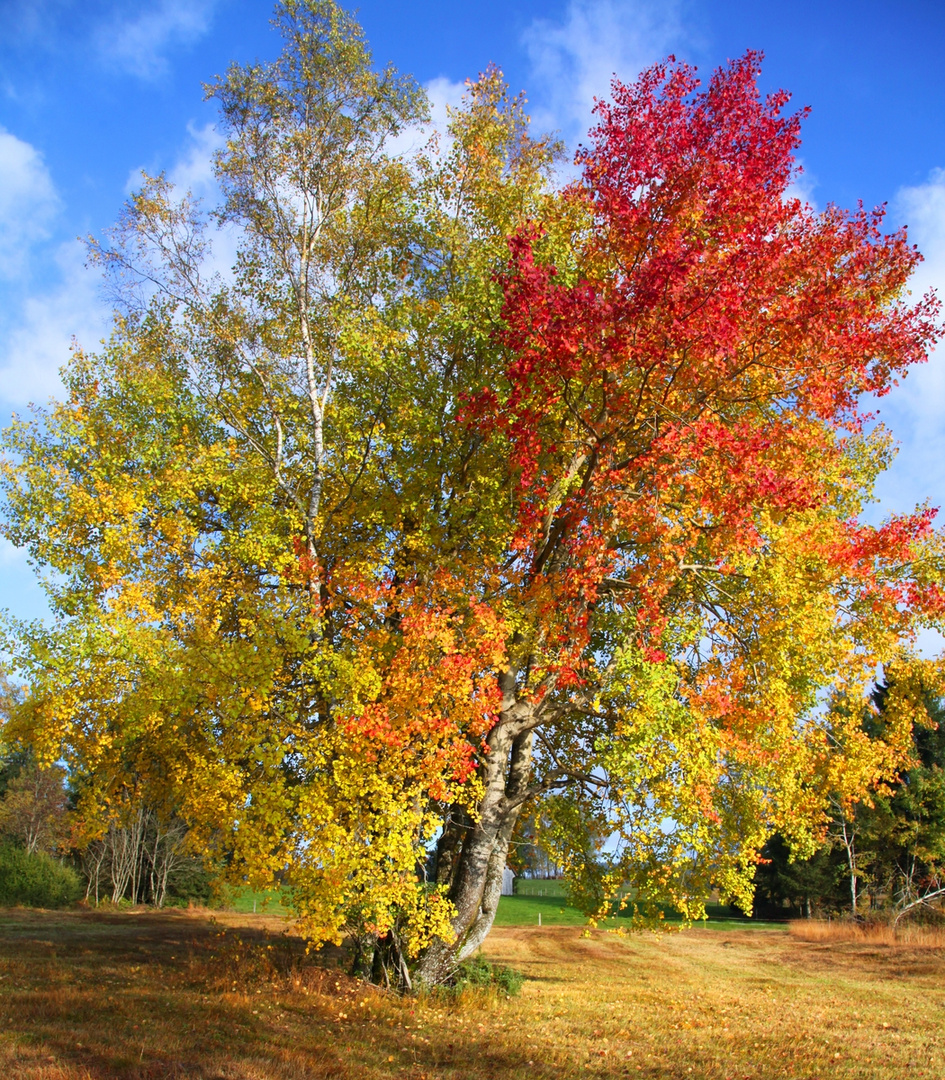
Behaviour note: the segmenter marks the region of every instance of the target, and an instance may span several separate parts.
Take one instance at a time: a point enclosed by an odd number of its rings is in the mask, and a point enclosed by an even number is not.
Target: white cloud
[[[167,178],[174,187],[176,198],[182,198],[188,192],[203,203],[204,209],[211,209],[220,205],[221,193],[214,171],[214,154],[224,146],[224,137],[211,122],[201,127],[188,122],[186,140],[178,156],[170,168],[165,170]],[[231,224],[218,225],[208,221],[207,235],[208,248],[200,270],[205,280],[217,275],[225,280],[230,278],[236,261],[239,235],[237,229]],[[125,184],[125,192],[129,195],[141,189],[144,172],[153,175],[160,167],[159,163],[146,168],[138,167],[131,170]]]
[[[60,201],[51,178],[40,154],[33,146],[0,128],[0,277],[10,279],[21,275],[24,271],[32,245],[48,238],[50,225],[60,209]]]
[[[900,451],[895,462],[880,484],[879,490],[884,506],[891,510],[907,510],[927,499],[942,509],[938,523],[945,526],[945,345],[939,345],[927,363],[913,370],[902,384],[879,403],[881,417],[900,443]],[[945,169],[935,169],[925,183],[900,189],[893,201],[888,221],[890,229],[901,223],[908,225],[910,242],[916,243],[925,258],[910,283],[912,299],[917,300],[930,289],[935,289],[941,299],[945,300]]]
[[[168,180],[179,189],[180,196],[188,191],[193,195],[212,204],[216,202],[219,194],[219,188],[213,169],[214,154],[224,146],[224,138],[212,122],[200,127],[189,121],[187,128],[187,141],[177,159],[167,173]],[[140,166],[131,170],[125,183],[125,193],[129,194],[140,189],[144,172],[155,173],[157,166],[146,168]]]
[[[467,90],[467,83],[454,81],[441,76],[427,82],[424,87],[428,97],[430,106],[430,125],[433,129],[441,134],[445,134],[449,120],[448,109],[458,109]]]
[[[100,56],[108,64],[146,80],[161,77],[167,70],[167,61],[164,54],[176,46],[188,46],[208,32],[215,0],[160,0],[155,4],[148,4],[142,12],[133,17],[127,17],[100,29],[97,43]]]
[[[68,362],[73,338],[88,349],[94,349],[107,331],[111,313],[100,295],[100,273],[85,267],[85,248],[79,241],[61,244],[56,253],[57,282],[46,290],[29,295],[20,308],[18,320],[3,336],[0,346],[0,399],[17,407],[33,402],[42,403],[62,390],[59,369]]]
[[[183,191],[189,191],[198,198],[215,198],[219,189],[213,169],[214,156],[224,145],[225,139],[212,122],[199,129],[190,122],[187,126],[189,143],[168,175],[169,180]]]
[[[107,334],[111,319],[111,310],[101,295],[101,271],[85,267],[86,251],[81,241],[60,243],[46,267],[43,286],[22,280],[19,303],[6,309],[0,332],[0,401],[18,408],[31,402],[42,403],[62,392],[59,370],[68,362],[73,340],[92,351]],[[0,130],[0,277],[18,275],[29,258],[31,246],[48,238],[51,222],[61,205],[50,176],[35,148]],[[176,185],[214,203],[217,191],[212,169],[212,156],[223,140],[211,124],[201,128],[188,125],[188,141],[167,175]],[[215,230],[213,252],[204,270],[227,275],[235,260],[235,241],[228,230]],[[140,170],[129,179],[129,190],[139,185]]]
[[[168,173],[168,178],[181,195],[187,191],[210,207],[218,204],[221,194],[214,170],[214,155],[223,147],[225,139],[212,123],[199,128],[189,123],[187,127],[189,141]],[[234,225],[212,226],[208,234],[210,248],[201,271],[207,277],[218,275],[225,280],[230,278],[237,256],[239,231]]]
[[[532,111],[535,128],[559,130],[569,142],[582,139],[593,121],[592,110],[594,98],[607,98],[614,74],[626,83],[634,80],[640,71],[673,52],[696,47],[691,20],[685,19],[682,0],[570,0],[562,22],[537,18],[524,33],[523,42],[532,67],[531,85],[535,87],[534,99],[540,106]]]
[[[440,75],[424,84],[430,107],[430,118],[427,124],[409,126],[395,137],[387,140],[385,147],[386,152],[392,155],[403,154],[408,155],[424,148],[433,134],[437,133],[441,140],[441,150],[445,149],[447,142],[448,108],[459,108],[466,89],[466,83],[453,81]]]
[[[927,182],[916,186],[901,188],[894,199],[890,219],[893,223],[900,221],[907,225],[910,241],[917,244],[924,257],[924,261],[919,267],[913,279],[912,290],[914,295],[919,295],[931,287],[945,293],[945,212],[945,169],[940,168],[932,171]]]
[[[785,192],[785,199],[791,199],[796,198],[816,211],[818,207],[813,195],[818,183],[816,177],[804,168],[803,160],[799,158],[795,161],[801,171],[795,173]]]

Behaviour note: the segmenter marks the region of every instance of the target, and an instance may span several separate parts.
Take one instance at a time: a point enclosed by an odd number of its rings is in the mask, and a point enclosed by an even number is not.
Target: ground
[[[0,1076],[28,1080],[151,1080],[191,1077],[201,1080],[387,1080],[506,1080],[561,1080],[578,1076],[732,1080],[945,1078],[945,946],[802,940],[783,929],[701,928],[674,935],[625,937],[567,926],[498,927],[488,939],[486,953],[528,976],[519,997],[508,999],[471,992],[462,997],[400,1000],[346,977],[338,950],[309,957],[276,915],[197,912],[42,912],[0,911]]]

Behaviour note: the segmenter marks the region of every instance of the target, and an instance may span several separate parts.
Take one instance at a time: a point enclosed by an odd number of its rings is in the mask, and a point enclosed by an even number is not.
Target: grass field
[[[568,906],[562,893],[553,893],[549,895],[525,895],[505,896],[500,899],[495,922],[495,926],[538,926],[541,915],[541,926],[585,926],[586,917],[577,909]],[[787,931],[786,925],[742,919],[726,919],[715,916],[698,926],[708,929],[717,930],[739,927]],[[623,917],[605,919],[599,924],[606,929],[626,928],[628,920]],[[665,923],[672,927],[679,919],[668,918]]]
[[[341,953],[320,954],[315,963],[275,915],[197,912],[12,911],[0,912],[0,1076],[25,1080],[329,1080],[567,1080],[578,1077],[642,1077],[654,1080],[754,1080],[860,1078],[864,1080],[942,1080],[945,1068],[945,947],[801,938],[782,929],[720,929],[628,938],[566,926],[497,927],[485,952],[528,976],[519,998],[503,999],[470,993],[459,999],[401,1000],[349,979],[340,968]]]
[[[225,908],[239,913],[266,914],[282,916],[287,915],[288,910],[282,902],[282,893],[278,890],[254,890],[246,887],[239,889],[229,889],[223,899]]]
[[[541,926],[585,926],[586,918],[578,909],[568,906],[563,881],[556,879],[519,879],[516,884],[516,895],[500,899],[495,926],[537,926],[541,916]],[[255,891],[248,888],[231,890],[225,898],[225,908],[241,913],[287,915],[288,911],[282,902],[282,894],[277,890]],[[733,920],[725,918],[719,913],[731,910],[716,906],[710,908],[710,916],[705,925],[714,929],[724,929],[738,922],[757,927],[772,928],[778,924],[744,920],[743,916]],[[601,925],[608,928],[626,927],[625,917],[603,920]],[[670,913],[666,922],[671,925],[679,920]]]

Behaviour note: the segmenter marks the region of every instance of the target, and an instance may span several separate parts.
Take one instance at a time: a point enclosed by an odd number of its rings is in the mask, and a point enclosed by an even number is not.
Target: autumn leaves
[[[150,292],[129,294],[109,344],[67,372],[68,400],[7,434],[7,534],[48,568],[57,626],[20,628],[18,655],[32,690],[13,730],[86,774],[90,814],[119,814],[129,791],[167,814],[183,815],[236,876],[290,875],[302,924],[319,941],[350,930],[434,983],[489,931],[498,879],[522,809],[544,802],[545,837],[588,911],[601,910],[629,883],[640,904],[668,901],[696,914],[710,886],[747,901],[756,851],[775,828],[804,845],[820,829],[827,797],[852,798],[896,760],[896,750],[842,737],[843,715],[822,708],[829,695],[862,703],[878,664],[901,662],[917,627],[941,618],[941,542],[925,512],[870,529],[858,518],[888,449],[882,433],[865,430],[857,404],[864,393],[883,393],[938,337],[934,300],[907,306],[899,297],[917,257],[902,235],[883,236],[876,214],[816,213],[787,194],[802,119],[757,92],[758,57],[748,54],[700,87],[688,67],[661,64],[599,106],[580,181],[558,190],[549,179],[557,148],[532,136],[495,70],[472,85],[445,141],[406,159],[385,155],[386,140],[418,115],[418,92],[392,73],[375,74],[358,26],[330,2],[284,5],[285,52],[274,65],[232,69],[214,88],[227,141],[218,158],[222,215],[243,238],[231,280],[205,280],[195,215],[158,182],[126,212],[124,240],[102,255],[106,265],[140,277],[146,247]]]

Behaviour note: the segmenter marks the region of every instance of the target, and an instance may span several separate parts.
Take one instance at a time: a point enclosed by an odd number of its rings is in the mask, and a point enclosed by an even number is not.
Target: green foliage
[[[497,991],[508,996],[515,996],[519,994],[526,977],[521,973],[505,965],[490,963],[480,953],[465,960],[458,966],[448,984],[450,990],[454,993],[459,994],[468,989],[473,988]]]
[[[897,910],[922,905],[921,897],[940,893],[945,883],[945,702],[925,684],[920,683],[911,692],[914,699],[914,718],[911,731],[912,755],[898,779],[870,801],[857,807],[854,820],[861,857],[859,863],[873,907],[877,898]],[[867,716],[863,726],[883,730],[892,700],[900,688],[893,679],[888,679],[878,686],[874,695],[875,713]]]
[[[30,762],[30,757],[27,751],[9,749],[0,745],[0,799],[4,798],[7,793],[10,784]]]
[[[183,858],[168,876],[165,906],[178,907],[193,903],[206,907],[215,907],[220,905],[221,899],[219,876],[198,856],[188,856]]]
[[[787,904],[797,913],[808,915],[852,910],[855,895],[857,916],[889,918],[905,910],[917,914],[931,901],[940,899],[945,881],[945,704],[929,678],[930,671],[916,668],[895,671],[874,689],[869,707],[859,717],[857,737],[877,741],[888,738],[891,725],[905,723],[908,753],[896,777],[851,807],[836,799],[824,844],[808,858],[799,857],[785,837],[777,834],[766,843],[756,874],[756,913],[768,913]]]
[[[0,906],[10,906],[19,905],[44,908],[62,907],[76,902],[82,895],[82,886],[80,877],[73,869],[42,853],[29,853],[22,848],[3,841],[0,845]]]
[[[847,889],[845,881],[846,868],[841,852],[831,845],[820,848],[808,859],[794,859],[790,846],[779,833],[770,839],[761,852],[762,862],[756,870],[754,915],[810,915],[842,910],[847,900]]]
[[[0,800],[4,797],[10,783],[31,760],[28,749],[7,744],[3,736],[3,729],[9,721],[11,713],[21,698],[21,691],[11,683],[4,668],[0,665]]]

